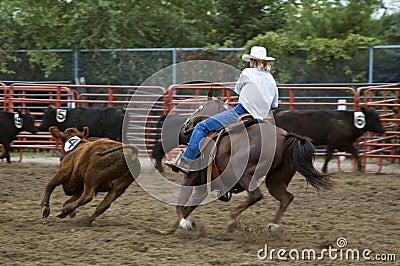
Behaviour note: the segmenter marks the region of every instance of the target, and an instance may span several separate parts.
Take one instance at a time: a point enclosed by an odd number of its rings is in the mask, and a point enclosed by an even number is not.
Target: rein
[[[212,99],[214,100],[210,100],[203,104],[199,106],[196,110],[191,116],[187,118],[185,122],[182,126],[180,130],[180,132],[184,134],[188,134],[192,132],[194,129],[194,127],[190,128],[188,128],[190,122],[195,118],[196,118],[196,115],[201,111],[208,105],[212,103],[214,101],[222,101],[219,99]],[[224,110],[227,110],[229,108],[224,108]]]

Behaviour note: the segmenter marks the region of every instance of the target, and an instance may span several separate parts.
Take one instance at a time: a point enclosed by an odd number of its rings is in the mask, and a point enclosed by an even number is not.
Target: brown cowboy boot
[[[165,161],[165,164],[173,170],[171,171],[178,172],[180,171],[187,174],[190,172],[190,167],[191,163],[189,161],[182,157],[182,154],[178,154],[180,155],[174,160],[176,161]]]

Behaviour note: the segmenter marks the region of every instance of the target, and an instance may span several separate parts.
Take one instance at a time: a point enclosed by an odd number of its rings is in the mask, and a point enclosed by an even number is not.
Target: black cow
[[[103,137],[115,140],[122,141],[122,128],[125,110],[122,108],[111,107],[107,108],[95,108],[79,107],[72,109],[59,109],[52,107],[45,110],[42,121],[39,127],[40,131],[48,131],[51,126],[57,126],[62,132],[68,128],[75,128],[82,132],[84,127],[89,127],[90,137]]]
[[[155,166],[158,171],[163,172],[162,160],[166,153],[182,144],[186,144],[189,140],[188,138],[180,135],[179,133],[182,126],[186,120],[190,115],[183,115],[179,114],[175,115],[171,113],[170,115],[160,116],[157,127],[161,129],[161,134],[156,138],[157,142],[151,147],[152,156],[155,161]]]
[[[20,112],[14,113],[12,112],[0,111],[0,144],[3,144],[4,148],[4,152],[0,155],[0,159],[6,158],[7,162],[9,163],[11,162],[10,157],[10,144],[20,132],[25,131],[30,132],[34,134],[38,132],[38,129],[34,126],[35,121],[33,117],[28,113],[24,114]]]
[[[289,132],[293,132],[311,138],[315,145],[326,145],[326,156],[322,171],[326,174],[328,162],[333,158],[333,153],[335,149],[342,151],[351,153],[357,161],[358,171],[361,172],[361,162],[360,162],[357,149],[352,145],[360,136],[367,131],[373,132],[381,134],[385,132],[378,114],[374,108],[367,108],[361,107],[362,114],[355,113],[354,111],[338,111],[316,110],[288,110],[277,112],[274,116],[276,125],[284,129]],[[364,118],[361,117],[363,113]]]

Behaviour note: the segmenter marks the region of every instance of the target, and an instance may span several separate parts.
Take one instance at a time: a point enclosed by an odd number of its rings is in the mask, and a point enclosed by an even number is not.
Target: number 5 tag
[[[61,109],[57,109],[56,114],[56,119],[58,123],[61,123],[65,121],[67,116],[67,110]]]
[[[14,124],[16,128],[21,129],[23,125],[23,119],[18,115],[20,114],[14,114]]]

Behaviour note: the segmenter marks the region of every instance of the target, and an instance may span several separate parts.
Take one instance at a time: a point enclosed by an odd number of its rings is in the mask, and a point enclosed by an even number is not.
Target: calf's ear
[[[365,107],[366,106],[362,106],[361,108],[361,112],[365,113],[367,111]]]
[[[89,128],[88,127],[84,127],[83,130],[83,132],[82,133],[85,138],[87,138],[89,134]]]
[[[56,126],[51,126],[49,129],[50,134],[56,139],[62,139],[63,135],[62,131],[61,133],[58,127]]]

